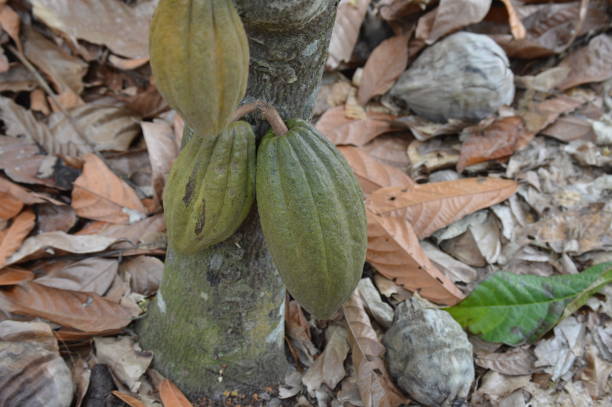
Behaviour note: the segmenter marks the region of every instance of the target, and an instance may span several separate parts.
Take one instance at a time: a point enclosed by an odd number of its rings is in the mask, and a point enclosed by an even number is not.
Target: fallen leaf
[[[462,144],[460,157],[457,166],[457,171],[461,172],[468,166],[491,160],[504,158],[509,156],[522,147],[526,146],[534,135],[526,130],[523,120],[518,116],[511,116],[496,120],[490,125],[483,129],[476,129],[473,131],[466,129],[468,136],[466,140]]]
[[[55,159],[55,156],[41,154],[40,148],[31,140],[21,137],[16,137],[0,136],[0,169],[4,170],[5,174],[14,181],[21,183],[36,184],[40,184],[52,187],[58,187],[55,182],[54,177],[48,177],[42,178],[39,172],[41,165],[51,157]],[[3,115],[5,111],[0,106],[0,115]],[[6,101],[0,97],[0,105]],[[28,112],[24,108],[23,112]]]
[[[19,342],[0,342],[0,378],[2,378],[2,385],[0,389],[0,406],[19,406],[36,405],[43,406],[70,406],[73,395],[73,383],[70,371],[57,349],[51,351],[39,342],[35,341],[21,341]]]
[[[358,100],[361,105],[365,105],[372,97],[386,93],[393,85],[406,68],[408,61],[408,39],[412,33],[410,32],[391,37],[379,44],[371,53],[363,69],[358,95]]]
[[[346,116],[345,106],[338,106],[327,111],[319,120],[316,125],[317,130],[318,130],[336,145],[345,144],[350,144],[358,146],[362,146],[378,136],[385,133],[393,130],[392,124],[393,116],[381,113],[367,112],[365,119],[353,119]]]
[[[58,231],[68,232],[76,223],[78,219],[74,211],[70,206],[64,205],[60,206],[51,204],[43,204],[36,207],[36,212],[38,219],[38,229],[39,233],[44,233]]]
[[[497,352],[485,354],[477,354],[475,358],[475,363],[479,366],[506,375],[511,375],[515,376],[524,375],[529,375],[535,372],[536,369],[534,363],[536,359],[529,347],[521,347],[517,348],[511,349],[503,353]]]
[[[361,147],[369,155],[386,164],[404,171],[410,170],[411,162],[407,154],[407,150],[411,140],[405,135],[387,134],[389,135],[383,135],[376,138],[367,144]]]
[[[573,365],[579,357],[581,357],[585,347],[585,338],[586,328],[584,323],[579,321],[572,316],[561,321],[554,329],[554,337],[539,342],[535,347],[534,352],[537,358],[535,366],[547,373],[551,376],[551,380],[556,381],[570,371]]]
[[[430,16],[424,16],[419,22],[416,31],[416,38],[424,40],[428,44],[432,44],[445,35],[451,33],[469,25],[480,22],[487,14],[491,5],[491,0],[440,0],[439,6],[431,12]]]
[[[73,156],[81,156],[96,151],[127,151],[134,138],[140,135],[139,118],[124,105],[111,100],[102,99],[92,103],[84,104],[69,110],[66,114],[62,112],[53,113],[48,120],[48,126],[53,138],[44,145],[47,149],[55,150],[56,148],[49,146],[50,143],[63,145],[72,142],[78,150]]]
[[[526,30],[521,21],[513,5],[511,0],[501,0],[506,8],[508,15],[509,22],[512,34],[514,38],[519,40],[524,38],[526,35]]]
[[[305,366],[311,366],[316,355],[320,353],[318,349],[313,345],[310,330],[310,326],[300,306],[295,300],[285,302],[287,303],[285,315],[285,333],[289,339],[290,349],[293,348],[297,353],[296,358]]]
[[[578,274],[566,275],[556,275],[544,277],[533,275],[518,275],[507,272],[495,272],[477,286],[467,298],[458,304],[446,309],[461,325],[472,333],[480,336],[486,341],[516,345],[524,343],[533,343],[558,323],[567,305],[577,297],[583,305],[586,299],[612,281],[612,263],[602,263]],[[574,304],[573,309],[578,309]]]
[[[25,30],[24,53],[27,58],[50,78],[61,99],[64,101],[70,100],[70,103],[62,103],[64,108],[71,108],[82,103],[79,96],[84,87],[82,78],[85,74],[88,68],[87,64],[79,58],[66,54],[63,49],[39,33],[29,26]],[[66,95],[70,95],[69,99]]]
[[[108,259],[96,257],[91,257],[57,268],[35,279],[35,283],[60,289],[82,292],[91,292],[103,296],[110,287],[117,273],[119,265],[118,261],[114,259]]]
[[[174,136],[173,128],[165,122],[161,121],[157,121],[152,123],[145,122],[141,123],[142,130],[149,154],[152,170],[152,181],[154,192],[154,197],[159,205],[167,177],[171,167],[179,152],[179,146]]]
[[[359,36],[360,28],[367,12],[371,0],[341,0],[336,12],[336,18],[332,33],[328,52],[329,56],[326,64],[328,68],[335,69],[343,62],[348,62],[350,59]]]
[[[515,8],[520,15],[526,31],[526,36],[522,39],[515,39],[512,35],[496,34],[490,35],[506,52],[509,57],[530,59],[543,57],[562,52],[568,48],[577,37],[603,29],[610,24],[610,19],[607,14],[607,0],[592,0],[587,2],[583,1],[574,1],[563,4],[554,4],[526,5],[515,2]]]
[[[148,32],[150,22],[156,2],[140,2],[134,6],[115,0],[107,2],[84,0],[75,3],[70,0],[33,0],[33,13],[36,18],[44,22],[49,26],[63,32],[75,42],[79,38],[95,44],[105,45],[115,53],[130,58],[139,58],[148,56]]]
[[[9,286],[14,285],[33,280],[35,276],[31,271],[16,268],[8,267],[0,270],[0,286]]]
[[[537,133],[553,123],[563,114],[569,113],[575,110],[584,104],[585,102],[581,100],[567,96],[561,95],[528,107],[528,108],[519,112],[519,114],[524,119],[528,132]]]
[[[448,122],[442,123],[438,123],[430,121],[420,116],[412,115],[408,116],[403,116],[394,120],[393,124],[398,126],[404,127],[410,130],[416,139],[420,141],[425,141],[431,138],[443,135],[448,135],[460,133],[465,127],[469,126],[470,123],[454,119],[449,119]]]
[[[363,149],[350,146],[340,146],[339,149],[352,168],[365,194],[368,194],[382,187],[399,186],[410,188],[417,184],[406,174],[402,171],[394,167],[385,164],[366,153]]]
[[[353,364],[357,371],[357,380],[361,397],[364,407],[395,407],[408,402],[394,384],[388,372],[383,359],[385,349],[372,326],[369,318],[364,308],[363,302],[357,293],[354,293],[343,306],[343,312],[350,331],[349,340],[351,347]]]
[[[130,284],[133,292],[147,296],[155,294],[159,288],[164,270],[164,263],[157,258],[148,256],[138,256],[122,262],[119,269],[120,273],[131,275]]]
[[[334,325],[327,328],[326,333],[328,340],[323,352],[314,362],[311,367],[307,370],[302,379],[310,394],[313,394],[324,382],[330,389],[334,389],[338,384],[346,376],[346,372],[344,368],[344,361],[349,353],[348,332],[344,327]]]
[[[144,219],[146,210],[133,189],[111,172],[102,160],[94,154],[89,154],[84,157],[85,162],[82,175],[74,183],[74,188],[72,192],[72,206],[78,216],[91,219],[120,224],[131,224]]]
[[[393,322],[394,312],[393,308],[388,304],[382,300],[380,292],[377,289],[370,278],[361,278],[356,289],[363,301],[365,308],[371,317],[382,327],[386,329],[390,328]]]
[[[192,407],[192,405],[189,401],[180,390],[177,386],[167,379],[162,381],[159,387],[159,391],[164,407]]]
[[[0,24],[2,28],[13,40],[17,45],[19,50],[22,50],[22,45],[20,35],[21,22],[20,17],[10,6],[3,2],[2,4],[2,8],[0,12]]]
[[[116,391],[112,391],[112,394],[127,404],[131,407],[145,407],[144,403],[138,399],[128,394],[122,392]]]
[[[403,217],[381,216],[367,210],[368,222],[368,245],[366,259],[379,273],[411,291],[417,291],[422,296],[434,302],[444,304],[454,304],[464,297],[462,293],[451,280],[440,272],[430,261],[424,252],[412,227]]]
[[[165,235],[164,233],[165,229],[164,218],[163,214],[157,214],[130,225],[120,225],[103,222],[93,222],[87,225],[75,235],[94,235],[103,236],[120,240],[128,240],[127,244],[131,247],[138,246],[142,246],[157,245],[156,247],[163,247],[158,244],[162,243],[165,248]],[[123,246],[122,243],[117,246]]]
[[[83,293],[58,289],[30,282],[26,284],[19,285],[4,291],[4,297],[10,301],[12,306],[11,312],[34,317],[40,317],[64,326],[80,330],[101,333],[111,330],[123,328],[131,322],[131,318],[124,308],[117,304],[91,293]]]
[[[569,54],[560,64],[561,67],[568,67],[570,70],[567,76],[557,87],[562,90],[568,89],[585,83],[594,82],[602,82],[612,77],[612,36],[608,34],[601,34],[591,39],[587,46],[579,49]]]
[[[143,375],[145,374],[153,359],[153,354],[150,352],[143,352],[137,342],[135,337],[127,336],[122,336],[118,337],[98,337],[94,339],[97,362],[108,366],[115,377],[128,387],[130,391],[136,393],[141,387],[143,380]]]
[[[93,253],[105,250],[119,239],[102,236],[82,236],[70,235],[63,232],[50,232],[30,237],[24,241],[20,248],[15,252],[11,256],[7,261],[7,265],[16,263],[27,260],[32,258],[55,254],[54,249],[77,254]]]
[[[34,213],[30,210],[26,210],[16,217],[8,228],[4,230],[0,230],[0,268],[6,265],[10,264],[10,257],[17,251],[24,241],[26,237],[34,227],[36,221]]]
[[[406,16],[421,12],[432,0],[381,0],[379,3],[381,17],[386,20],[396,20]]]
[[[383,188],[370,194],[367,203],[368,207],[376,213],[392,215],[405,218],[407,222],[411,223],[419,239],[426,238],[439,229],[452,223],[473,212],[496,204],[505,200],[516,192],[518,185],[515,181],[495,178],[467,178],[451,181],[416,185],[411,189],[397,187]]]

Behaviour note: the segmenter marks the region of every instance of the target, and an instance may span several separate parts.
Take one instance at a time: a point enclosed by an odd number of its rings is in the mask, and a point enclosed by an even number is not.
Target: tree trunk
[[[189,394],[219,399],[225,390],[249,393],[280,384],[288,368],[284,350],[284,287],[265,246],[255,207],[251,214],[236,234],[226,241],[194,255],[184,255],[168,250],[163,281],[155,301],[137,327],[143,347],[154,352],[155,367]],[[310,118],[323,69],[338,0],[236,0],[250,39],[251,62],[248,92],[244,102],[262,100],[273,104],[284,118]],[[254,118],[259,137],[265,127]]]

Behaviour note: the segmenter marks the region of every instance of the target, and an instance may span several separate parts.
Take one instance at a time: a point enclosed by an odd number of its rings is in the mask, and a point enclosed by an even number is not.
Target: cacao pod
[[[242,223],[250,211],[255,195],[255,163],[256,159],[255,146],[256,140],[251,126],[244,121],[231,123],[218,137],[193,137],[182,150],[172,167],[164,192],[165,217],[169,244],[176,251],[186,254],[192,254],[224,240],[231,236]]]
[[[367,226],[362,193],[358,183],[349,165],[333,145],[309,124],[301,120],[291,120],[287,123],[289,130],[286,135],[278,136],[271,132],[265,135],[258,150],[256,185],[257,204],[264,237],[276,266],[289,292],[303,307],[319,319],[329,318],[349,297],[359,281],[364,263],[367,243]]]
[[[242,22],[231,0],[161,0],[156,9],[152,20],[150,34],[150,59],[156,86],[171,107],[177,110],[191,127],[199,134],[206,136],[218,135],[229,123],[233,113],[246,92],[249,64],[249,51],[247,38]]]

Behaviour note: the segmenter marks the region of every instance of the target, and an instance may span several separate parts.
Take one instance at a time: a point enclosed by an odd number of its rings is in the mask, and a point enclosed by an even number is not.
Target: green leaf
[[[446,309],[464,328],[488,341],[515,345],[534,342],[558,323],[562,316],[565,317],[584,305],[588,298],[612,281],[612,261],[594,266],[578,274],[546,277],[530,275],[521,275],[505,272],[496,272],[479,284],[469,296],[458,304]]]

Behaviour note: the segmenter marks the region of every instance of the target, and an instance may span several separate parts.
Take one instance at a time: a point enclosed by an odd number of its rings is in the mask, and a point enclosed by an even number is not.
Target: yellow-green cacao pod
[[[218,137],[193,137],[182,150],[173,166],[164,191],[164,208],[169,245],[179,253],[192,254],[227,239],[237,230],[248,214],[253,203],[255,195],[255,182],[256,140],[251,126],[244,121],[231,123]]]
[[[205,136],[214,136],[229,124],[233,113],[246,92],[249,63],[249,51],[247,38],[242,22],[231,0],[161,0],[156,9],[152,20],[150,34],[150,61],[156,86],[171,107],[177,110],[194,130]]]
[[[328,319],[348,299],[362,275],[367,243],[367,224],[361,189],[349,165],[333,145],[306,122],[301,120],[292,120],[287,123],[289,130],[286,135],[278,136],[271,132],[265,135],[258,149],[256,187],[257,205],[265,240],[277,268],[289,292],[303,307],[319,319]]]

